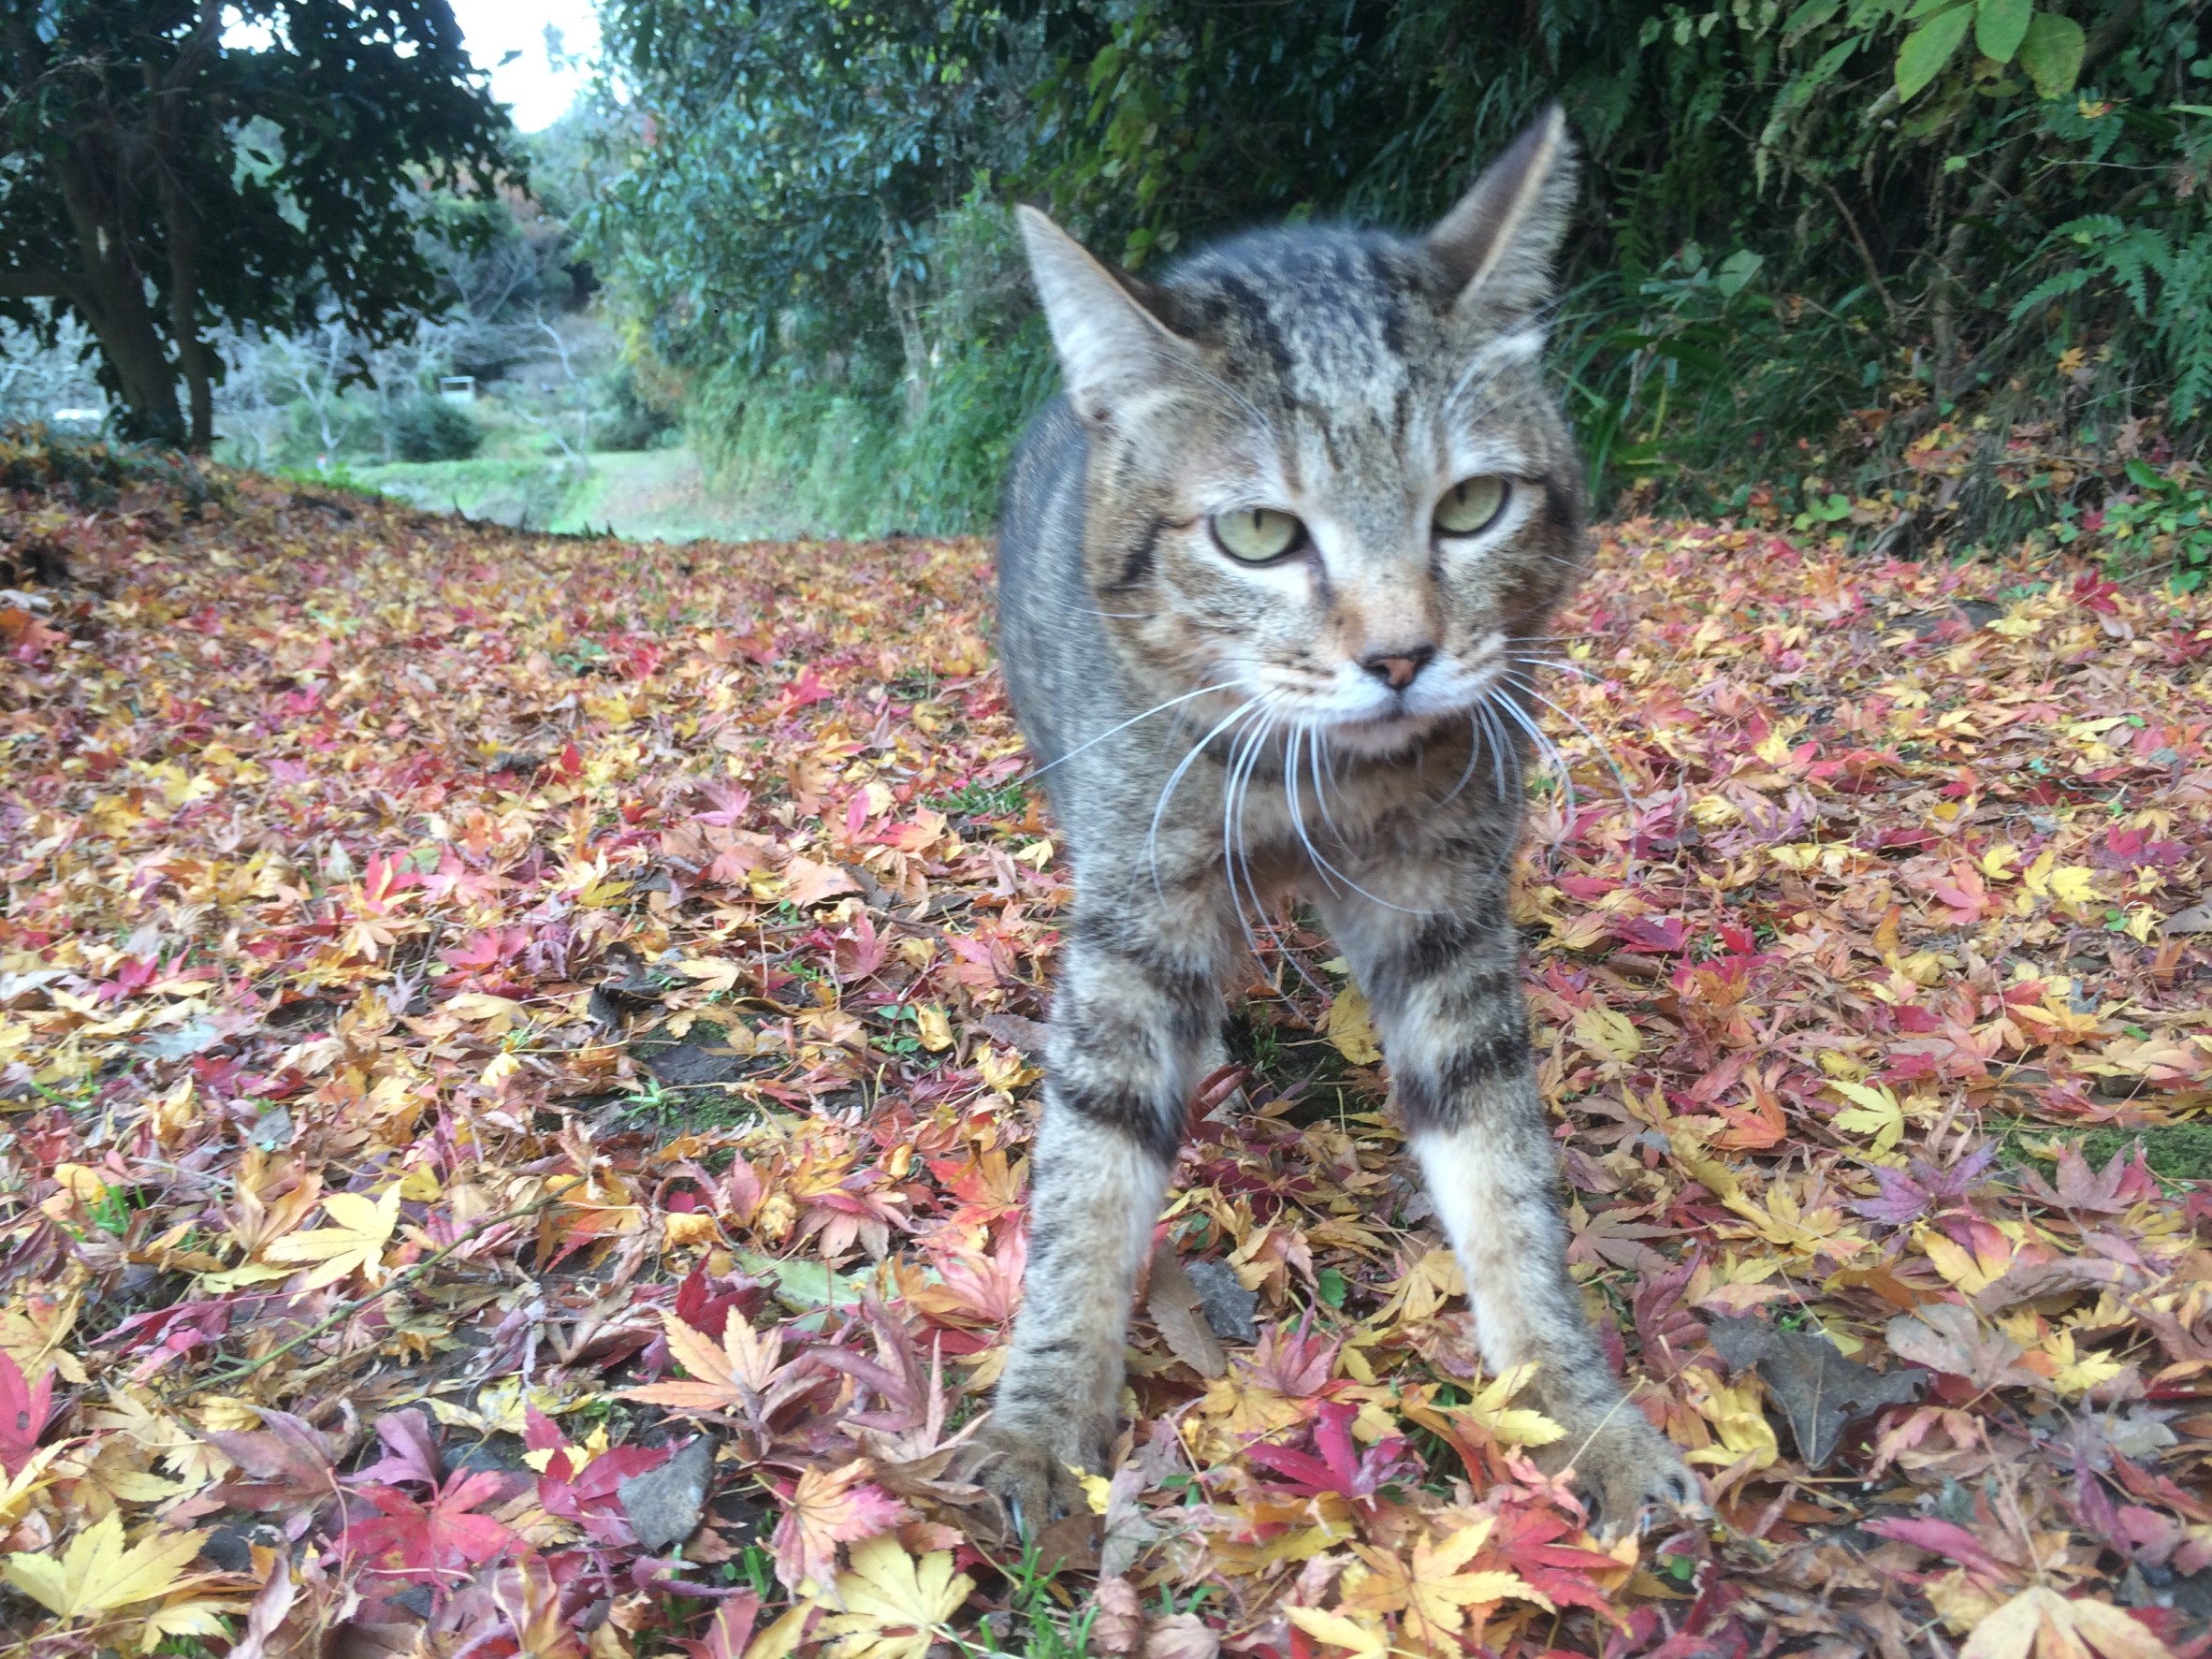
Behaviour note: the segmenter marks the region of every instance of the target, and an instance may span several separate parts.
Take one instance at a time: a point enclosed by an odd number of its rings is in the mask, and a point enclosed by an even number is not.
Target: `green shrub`
[[[2109,564],[2123,572],[2171,568],[2173,587],[2181,591],[2194,590],[2212,578],[2212,487],[2202,468],[2183,460],[2163,471],[2145,461],[2132,458],[2123,465],[2123,481],[2114,480],[2100,508],[2086,512],[2065,511],[2056,531],[2060,544],[2083,544],[2085,550],[2100,551]]]
[[[613,451],[643,451],[670,441],[680,428],[677,413],[646,394],[633,367],[626,363],[599,380],[594,401],[597,406],[591,428],[593,448]]]
[[[392,415],[389,434],[400,459],[414,462],[468,459],[475,455],[484,439],[480,425],[459,405],[442,397],[422,396],[400,404]]]
[[[221,496],[221,488],[188,455],[156,445],[57,432],[42,423],[0,425],[0,489],[49,496],[83,509],[114,507],[125,487],[146,488],[177,498],[190,514]]]

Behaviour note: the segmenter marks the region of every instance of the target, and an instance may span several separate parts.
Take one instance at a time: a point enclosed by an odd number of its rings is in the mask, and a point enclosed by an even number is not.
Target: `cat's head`
[[[1250,234],[1192,255],[1156,282],[1141,282],[1097,260],[1041,213],[1023,209],[1022,226],[1074,411],[1089,438],[1085,566],[1102,615],[1130,658],[1177,688],[1219,684],[1352,751],[1391,752],[1509,684],[1583,559],[1581,470],[1567,428],[1538,373],[1556,252],[1572,201],[1574,165],[1562,114],[1553,107],[1433,230],[1418,240],[1347,228],[1291,228]]]

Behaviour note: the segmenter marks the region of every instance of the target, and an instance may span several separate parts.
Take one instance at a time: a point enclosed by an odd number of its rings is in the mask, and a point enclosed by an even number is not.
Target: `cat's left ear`
[[[1192,346],[1155,314],[1153,292],[1143,284],[1101,263],[1043,212],[1023,205],[1016,210],[1036,284],[1056,346],[1071,402],[1084,420],[1100,423],[1133,414],[1137,405],[1161,393],[1174,380],[1173,368],[1191,359]]]
[[[1536,310],[1553,298],[1555,260],[1572,212],[1578,168],[1563,109],[1556,103],[1549,106],[1502,157],[1484,171],[1465,196],[1428,235],[1425,245],[1458,289],[1461,311],[1478,306],[1516,313]]]

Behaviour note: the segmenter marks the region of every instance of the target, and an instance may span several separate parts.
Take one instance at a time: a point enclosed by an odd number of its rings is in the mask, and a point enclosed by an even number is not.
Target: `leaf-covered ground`
[[[1236,1027],[1245,1106],[1198,1122],[1132,1335],[1132,1431],[1119,1472],[1027,1562],[958,1470],[1017,1296],[1036,1042],[1067,887],[987,651],[988,548],[975,542],[665,547],[528,538],[242,478],[197,515],[152,489],[94,513],[25,487],[0,520],[24,571],[65,558],[80,585],[0,595],[0,1620],[39,1656],[158,1646],[179,1654],[880,1656],[967,1649],[1169,1656],[1494,1653],[2136,1655],[2205,1652],[2212,1593],[2212,1252],[2207,1251],[2206,828],[2212,824],[2212,608],[2045,560],[1857,565],[1757,532],[1640,522],[1616,527],[1569,627],[1581,675],[1551,684],[1573,786],[1538,789],[1522,903],[1544,1089],[1558,1108],[1579,1275],[1656,1418],[1709,1478],[1716,1516],[1602,1550],[1526,1452],[1557,1432],[1474,1361],[1456,1279],[1384,1112],[1368,1023],[1323,940],[1285,919]]]

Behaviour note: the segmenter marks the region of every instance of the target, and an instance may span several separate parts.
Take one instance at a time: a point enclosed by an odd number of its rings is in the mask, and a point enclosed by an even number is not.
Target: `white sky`
[[[589,83],[600,41],[598,20],[590,0],[450,0],[473,60],[490,73],[493,96],[511,106],[515,126],[524,133],[539,131],[560,118]],[[548,24],[560,32],[565,54],[579,61],[561,70],[549,64],[545,32]],[[523,55],[502,67],[500,60],[514,50]]]
[[[589,82],[600,42],[598,21],[591,0],[449,0],[472,58],[478,66],[489,70],[493,97],[510,106],[515,126],[523,133],[536,132],[557,121]],[[550,60],[546,31],[549,25],[560,32],[564,59],[577,60],[557,67]],[[226,37],[243,44],[267,36],[264,29],[233,22]],[[511,52],[520,53],[512,63],[501,63]]]

